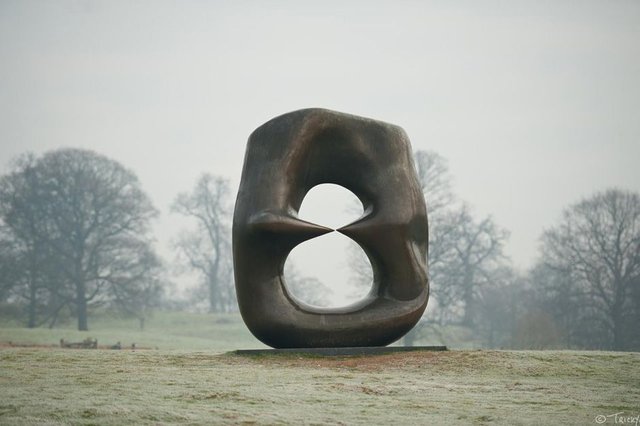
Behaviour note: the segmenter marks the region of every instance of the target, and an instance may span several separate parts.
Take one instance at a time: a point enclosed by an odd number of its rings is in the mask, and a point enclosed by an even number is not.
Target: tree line
[[[640,350],[640,194],[613,188],[605,190],[566,207],[558,224],[541,232],[539,254],[534,266],[529,271],[517,271],[503,251],[509,234],[490,217],[476,217],[468,204],[458,199],[451,191],[451,179],[445,159],[434,152],[420,151],[415,154],[416,167],[427,202],[430,224],[429,266],[432,299],[422,326],[428,332],[435,325],[457,324],[468,328],[488,347],[540,349],[545,348],[575,348],[629,350]]]
[[[180,272],[195,273],[200,281],[184,301],[176,301],[167,297],[169,266],[154,250],[151,223],[159,213],[142,189],[136,175],[117,162],[92,151],[77,149],[60,149],[37,156],[27,153],[14,160],[8,173],[0,178],[0,306],[5,313],[20,319],[30,328],[46,325],[53,327],[62,316],[76,318],[78,330],[87,330],[89,314],[99,307],[137,317],[142,328],[151,309],[158,307],[206,310],[210,312],[228,312],[237,310],[233,272],[230,232],[232,204],[228,179],[203,173],[191,190],[177,194],[169,210],[191,220],[192,228],[180,232],[172,242]],[[305,294],[314,302],[323,297],[322,283],[291,270],[290,286],[299,294]]]
[[[488,347],[540,348],[555,347],[636,350],[640,348],[640,195],[618,189],[608,189],[567,207],[557,224],[541,233],[540,253],[534,267],[527,271],[515,271],[503,248],[510,234],[490,217],[477,217],[471,207],[453,193],[448,165],[443,157],[432,151],[417,151],[413,159],[426,200],[430,223],[429,270],[432,296],[422,325],[404,340],[410,345],[422,333],[430,333],[438,327],[457,325],[470,330]],[[151,223],[158,213],[134,173],[115,161],[92,151],[62,148],[39,156],[24,154],[14,161],[9,172],[0,178],[0,303],[4,310],[14,310],[28,327],[54,326],[61,315],[75,317],[80,330],[88,329],[88,317],[95,308],[102,307],[138,317],[142,326],[151,308],[173,304],[164,295],[169,285],[167,264],[154,250]],[[182,269],[198,275],[200,283],[186,303],[213,312],[236,311],[230,233],[232,204],[228,179],[204,173],[191,190],[176,195],[170,211],[190,219],[193,228],[182,232],[172,241]],[[323,299],[323,284],[293,269],[287,274],[288,286],[310,303]],[[356,255],[351,265],[355,280],[366,286],[372,278],[368,263]]]

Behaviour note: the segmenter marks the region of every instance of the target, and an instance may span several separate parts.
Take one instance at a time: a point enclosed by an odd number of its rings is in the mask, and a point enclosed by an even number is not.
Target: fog
[[[80,147],[94,150],[116,159],[135,172],[162,215],[155,224],[159,251],[170,261],[174,255],[169,242],[187,222],[168,211],[175,194],[190,189],[203,171],[229,178],[234,192],[238,185],[247,137],[257,126],[282,113],[306,107],[323,107],[394,123],[406,129],[415,150],[433,150],[447,158],[457,196],[471,204],[478,215],[492,215],[498,224],[512,232],[506,251],[518,268],[526,268],[536,260],[539,233],[559,219],[562,208],[608,186],[640,191],[640,3],[635,1],[493,2],[390,1],[314,2],[276,1],[272,2],[76,1],[57,2],[3,1],[0,5],[0,172],[7,172],[10,159],[26,151],[40,153],[60,147]],[[344,211],[344,203],[324,195],[313,210],[326,215]],[[329,268],[328,281],[345,273]],[[323,249],[328,262],[335,250]]]

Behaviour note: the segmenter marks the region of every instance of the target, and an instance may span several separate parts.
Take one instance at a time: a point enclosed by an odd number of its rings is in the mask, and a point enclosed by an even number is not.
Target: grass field
[[[42,327],[28,330],[22,323],[0,318],[0,344],[10,342],[17,344],[58,345],[60,340],[71,341],[81,341],[87,338],[97,339],[100,345],[112,345],[120,341],[123,347],[130,347],[133,342],[139,347],[166,349],[199,350],[205,349],[223,351],[236,349],[265,348],[263,344],[253,337],[244,324],[239,313],[221,314],[205,314],[165,311],[159,311],[147,320],[144,331],[139,330],[138,321],[134,318],[121,318],[108,313],[96,314],[89,319],[90,331],[79,332],[74,321],[64,322],[52,329]],[[455,326],[448,326],[437,329],[423,330],[416,342],[417,345],[443,345],[457,349],[475,349],[482,345],[475,341],[471,330]]]
[[[245,357],[201,351],[129,351],[41,349],[12,348],[0,351],[0,424],[159,424],[167,423],[222,424],[256,423],[271,424],[595,424],[596,417],[619,413],[636,416],[640,410],[640,354],[592,352],[451,351],[442,353],[407,353],[369,357],[324,358],[289,356]]]
[[[95,320],[92,331],[80,333],[65,324],[63,328],[27,330],[6,324],[0,325],[0,342],[6,342],[0,350],[0,424],[251,424],[448,424],[597,424],[596,419],[612,425],[624,417],[626,424],[634,424],[633,417],[640,415],[640,353],[553,351],[507,351],[455,350],[447,352],[415,352],[362,357],[317,357],[293,355],[241,356],[223,352],[231,349],[264,347],[251,336],[237,316],[164,313],[154,316],[145,331],[135,331],[136,321],[105,317]],[[132,342],[152,350],[74,350],[55,347],[60,338],[78,341],[91,336],[106,344],[119,341],[126,347]],[[8,342],[45,345],[41,347],[9,347]]]
[[[27,330],[23,325],[8,321],[0,322],[0,344],[10,342],[21,345],[59,345],[60,339],[77,343],[87,338],[97,339],[99,344],[109,346],[120,342],[123,347],[130,347],[133,342],[138,347],[158,349],[209,350],[224,351],[248,348],[264,348],[265,346],[252,336],[244,324],[239,314],[200,314],[181,312],[158,312],[146,321],[145,329],[141,331],[135,318],[121,318],[104,313],[90,318],[90,331],[78,331],[74,322],[63,323],[58,327],[51,329],[44,327]]]

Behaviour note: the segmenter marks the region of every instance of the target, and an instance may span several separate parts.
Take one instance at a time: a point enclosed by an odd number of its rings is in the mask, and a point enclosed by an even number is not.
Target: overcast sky
[[[6,172],[10,159],[27,150],[39,153],[62,146],[93,149],[119,161],[137,173],[144,187],[163,214],[156,226],[162,253],[170,255],[167,242],[182,224],[167,211],[176,193],[190,189],[201,172],[228,176],[236,193],[246,141],[250,132],[268,119],[289,111],[307,107],[323,107],[390,122],[404,127],[416,149],[433,149],[448,159],[457,195],[471,204],[478,216],[490,215],[512,233],[506,252],[521,269],[534,263],[540,232],[557,221],[564,207],[592,193],[612,186],[640,191],[640,1],[313,1],[189,1],[0,1],[0,11],[0,172]],[[330,199],[321,202],[337,210]]]

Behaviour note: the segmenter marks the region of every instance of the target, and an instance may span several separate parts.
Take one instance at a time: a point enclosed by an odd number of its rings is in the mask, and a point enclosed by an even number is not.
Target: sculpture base
[[[266,349],[238,350],[232,351],[233,354],[240,355],[290,355],[295,354],[317,356],[361,356],[386,354],[402,352],[423,351],[447,351],[447,346],[387,346],[385,347],[343,347],[321,348],[298,348],[276,349]]]

